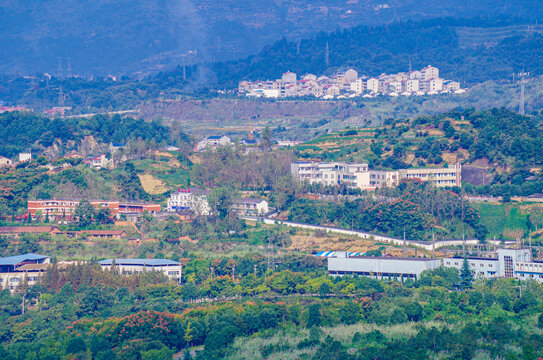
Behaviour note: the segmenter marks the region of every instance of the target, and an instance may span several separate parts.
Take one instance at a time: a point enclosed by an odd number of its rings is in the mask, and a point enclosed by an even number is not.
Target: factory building
[[[465,259],[459,257],[439,259],[419,258],[387,257],[371,257],[355,255],[353,256],[346,252],[338,251],[328,257],[328,271],[331,276],[358,275],[381,279],[395,279],[403,280],[408,278],[418,279],[423,271],[435,269],[442,266],[455,268],[461,270]],[[501,248],[491,257],[468,257],[467,262],[475,278],[515,278],[520,280],[531,279],[543,283],[543,262],[533,261],[531,255],[531,250],[527,248]]]

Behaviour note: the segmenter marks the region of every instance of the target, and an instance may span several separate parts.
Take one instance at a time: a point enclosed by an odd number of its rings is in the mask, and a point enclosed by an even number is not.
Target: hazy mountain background
[[[321,1],[279,0],[263,2],[256,0],[211,0],[205,1],[183,0],[53,0],[28,1],[6,0],[0,2],[0,40],[2,38],[0,74],[31,74],[37,72],[57,73],[60,57],[63,74],[101,75],[110,73],[121,74],[144,74],[173,67],[182,62],[181,54],[189,50],[197,50],[199,55],[190,62],[211,62],[238,59],[254,54],[283,37],[295,42],[303,38],[311,37],[323,30],[330,31],[352,27],[361,24],[369,25],[386,24],[400,20],[419,20],[438,17],[508,16],[521,18],[534,22],[542,17],[543,9],[538,0],[513,1],[509,0],[461,0],[447,1],[425,0],[333,0]]]

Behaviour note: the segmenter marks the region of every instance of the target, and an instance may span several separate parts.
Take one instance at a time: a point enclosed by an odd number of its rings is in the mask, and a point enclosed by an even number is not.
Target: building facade
[[[190,210],[199,215],[209,215],[211,211],[207,198],[210,192],[210,190],[193,187],[191,188],[179,188],[176,192],[172,193],[167,201],[167,210],[173,212],[181,210]]]
[[[29,286],[36,285],[47,269],[51,262],[50,257],[36,254],[26,254],[1,258],[0,259],[0,282],[4,289],[8,289],[12,292],[16,291],[18,287],[24,284]]]
[[[437,259],[381,257],[352,256],[348,253],[338,251],[332,256],[328,257],[328,273],[333,276],[350,275],[357,275],[378,278],[392,278],[403,279],[410,278],[417,279],[424,270],[436,269],[441,266],[455,268],[459,270],[463,267],[464,259],[460,257]],[[468,266],[475,278],[513,278],[521,280],[532,279],[543,284],[543,261],[532,261],[531,250],[527,248],[500,248],[492,257],[467,257]]]
[[[82,200],[76,199],[51,199],[47,200],[27,200],[27,210],[34,219],[39,210],[43,217],[49,216],[49,220],[62,220],[71,221],[75,219],[75,211]],[[161,204],[152,204],[136,203],[102,200],[89,200],[89,203],[97,209],[107,209],[113,217],[119,217],[123,214],[142,213],[146,212],[155,214],[161,211]]]
[[[182,272],[182,265],[178,262],[166,259],[105,259],[107,260],[98,261],[102,268],[109,270],[114,266],[122,275],[139,274],[154,271],[161,272],[171,280],[178,282],[181,282]]]
[[[232,205],[232,209],[235,213],[239,215],[252,216],[263,216],[269,213],[269,206],[267,201],[262,199],[248,198],[242,198],[240,199],[235,199]]]
[[[461,164],[452,165],[447,168],[419,168],[395,170],[369,170],[368,164],[360,163],[324,162],[296,162],[291,164],[291,173],[297,180],[307,182],[310,184],[321,184],[326,186],[343,184],[349,187],[363,189],[363,190],[374,189],[384,186],[392,187],[398,185],[401,179],[419,179],[422,181],[429,181],[438,187],[461,186]]]

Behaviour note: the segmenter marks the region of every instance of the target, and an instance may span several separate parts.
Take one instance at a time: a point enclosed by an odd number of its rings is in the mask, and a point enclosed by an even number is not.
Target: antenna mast
[[[325,55],[325,61],[326,67],[329,67],[330,63],[329,54],[329,44],[327,40],[326,44]]]

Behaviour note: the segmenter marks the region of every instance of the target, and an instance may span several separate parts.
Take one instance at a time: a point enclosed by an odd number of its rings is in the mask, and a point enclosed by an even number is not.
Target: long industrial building
[[[459,257],[439,259],[391,257],[370,257],[350,254],[341,250],[328,255],[328,271],[331,276],[354,275],[365,276],[380,279],[395,279],[404,280],[408,278],[418,279],[423,271],[435,269],[442,266],[462,269],[464,259]],[[532,260],[530,248],[501,248],[491,257],[468,257],[467,260],[471,271],[476,278],[493,278],[497,277],[508,278],[515,278],[520,280],[533,279],[543,284],[543,262]]]

